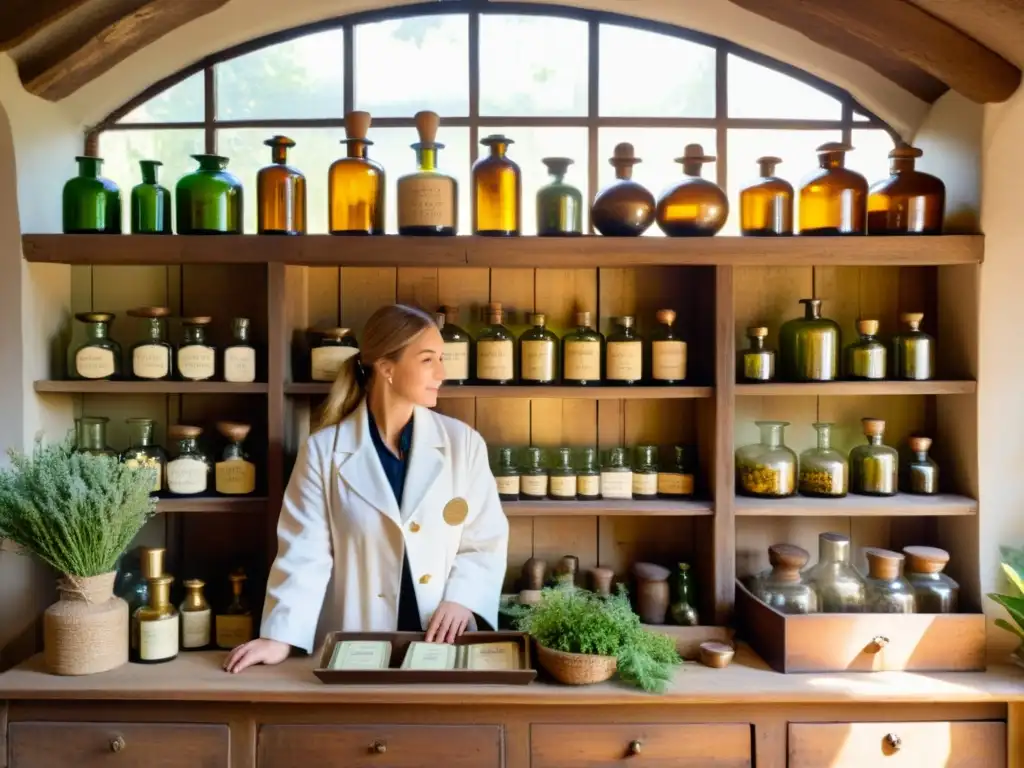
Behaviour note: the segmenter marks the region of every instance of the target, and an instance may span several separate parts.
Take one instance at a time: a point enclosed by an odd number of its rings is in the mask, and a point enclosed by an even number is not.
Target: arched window
[[[279,132],[298,142],[290,158],[309,180],[309,233],[327,232],[327,168],[342,154],[343,116],[350,109],[368,110],[373,116],[370,153],[388,171],[388,232],[396,232],[395,178],[415,168],[413,113],[430,108],[442,116],[440,166],[460,181],[460,221],[467,232],[470,166],[479,150],[479,137],[503,132],[515,141],[509,154],[523,168],[523,233],[535,233],[533,195],[547,180],[541,157],[556,155],[575,158],[571,177],[588,199],[614,176],[608,160],[616,143],[629,140],[643,160],[634,177],[657,194],[681,175],[676,159],[686,143],[699,142],[719,160],[704,173],[726,187],[735,208],[738,186],[757,174],[756,157],[769,154],[784,158],[779,173],[795,184],[816,166],[815,147],[826,141],[848,140],[855,148],[847,163],[873,181],[886,176],[893,132],[842,89],[724,40],[688,30],[610,14],[510,3],[462,11],[460,2],[433,3],[351,16],[273,35],[218,54],[154,86],[94,128],[106,174],[126,190],[139,181],[138,159],[161,159],[167,187],[195,165],[189,156],[206,150],[230,157],[230,169],[253,191],[256,171],[270,162],[263,140]],[[255,232],[255,204],[251,197],[245,207],[245,232]],[[732,214],[723,234],[738,234],[738,216]]]

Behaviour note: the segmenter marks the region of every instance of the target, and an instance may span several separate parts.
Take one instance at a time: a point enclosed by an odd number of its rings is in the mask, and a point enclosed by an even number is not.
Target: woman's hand
[[[263,638],[257,638],[236,647],[228,655],[223,666],[228,673],[237,673],[251,666],[258,664],[276,665],[282,662],[289,657],[291,647],[289,644],[274,640]]]
[[[473,614],[469,609],[459,603],[448,601],[442,601],[432,616],[425,637],[426,642],[435,642],[453,643],[456,638],[462,635],[473,620]]]

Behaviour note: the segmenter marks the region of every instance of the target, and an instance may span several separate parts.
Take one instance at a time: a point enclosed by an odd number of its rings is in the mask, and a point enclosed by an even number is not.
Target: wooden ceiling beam
[[[8,50],[20,44],[49,25],[58,21],[90,0],[2,0],[0,11],[0,51]]]
[[[978,103],[1002,102],[1015,92],[1021,81],[1020,69],[955,27],[904,0],[731,0],[734,4],[788,27],[837,52],[858,60],[912,91],[916,88],[920,96],[921,83],[893,73],[890,59],[898,58]]]

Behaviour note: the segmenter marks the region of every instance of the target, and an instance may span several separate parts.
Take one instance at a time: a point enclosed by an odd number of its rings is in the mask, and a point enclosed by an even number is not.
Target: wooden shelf
[[[804,396],[809,395],[830,396],[879,395],[933,395],[974,394],[977,389],[977,382],[971,381],[930,380],[928,381],[844,381],[813,383],[785,383],[737,384],[735,390],[736,396]]]
[[[350,238],[319,235],[285,238],[250,235],[208,236],[82,235],[28,234],[23,237],[23,250],[26,261],[83,265],[267,264],[272,263],[317,266],[447,267],[462,266],[588,268],[693,265],[764,266],[794,265],[872,266],[979,264],[983,259],[983,235],[953,235],[934,237],[830,237],[748,238],[723,236],[710,238],[609,238],[594,236],[571,238],[485,238],[470,236],[447,238],[417,238],[396,236]]]
[[[623,500],[599,500],[595,501],[525,501],[503,502],[503,507],[507,517],[549,516],[553,517],[570,516],[634,516],[653,517],[705,516],[713,514],[712,502],[706,501],[680,500],[627,501]]]
[[[268,498],[261,496],[242,496],[238,497],[216,496],[201,496],[197,497],[161,498],[157,503],[157,513],[263,513],[267,511]]]
[[[642,400],[689,399],[711,398],[714,392],[713,387],[613,387],[541,386],[467,386],[443,386],[439,392],[440,399],[499,398],[528,398],[587,399],[600,400],[619,399]],[[285,393],[289,395],[327,395],[331,385],[327,383],[294,383],[285,385]]]
[[[825,499],[797,496],[784,499],[764,499],[737,497],[735,501],[735,513],[739,516],[853,517],[902,516],[963,516],[976,515],[978,511],[978,502],[967,497],[950,494],[942,494],[934,496],[918,496],[900,493],[893,497],[870,497],[851,494],[839,499]]]
[[[235,383],[212,381],[195,382],[183,381],[95,381],[73,380],[69,381],[37,380],[34,384],[34,390],[38,393],[93,394],[265,394],[268,390],[267,383]]]

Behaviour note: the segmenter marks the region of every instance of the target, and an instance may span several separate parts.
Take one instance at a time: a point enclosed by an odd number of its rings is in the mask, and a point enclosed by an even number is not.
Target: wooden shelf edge
[[[268,383],[237,383],[210,381],[198,382],[164,381],[126,381],[36,380],[33,385],[35,393],[92,394],[264,394],[268,392]]]
[[[642,400],[683,399],[704,399],[713,397],[714,388],[697,386],[663,387],[644,386],[638,387],[617,387],[613,386],[593,387],[515,385],[511,386],[492,386],[469,385],[443,387],[439,392],[439,399],[502,398],[525,398],[538,399],[545,398],[603,400],[616,399]],[[285,395],[307,396],[326,395],[329,391],[331,384],[299,382],[285,385]]]
[[[930,380],[926,381],[880,381],[876,382],[844,381],[812,383],[790,383],[736,384],[735,391],[737,396],[806,396],[810,395],[825,396],[895,395],[937,395],[974,394],[977,390],[977,382],[970,380]]]
[[[267,510],[268,498],[263,496],[224,497],[220,496],[200,496],[202,497],[160,498],[157,504],[157,513],[261,513]]]
[[[521,501],[503,502],[503,508],[507,517],[521,517],[544,516],[556,517],[567,516],[625,516],[648,517],[708,516],[714,514],[712,502],[684,500],[675,501],[667,500],[642,501],[620,500],[575,501]]]
[[[968,497],[951,494],[941,494],[934,496],[918,496],[901,493],[893,497],[870,497],[851,494],[839,499],[825,499],[797,496],[784,499],[758,499],[738,496],[734,503],[736,516],[746,516],[870,517],[874,516],[895,517],[920,516],[969,516],[978,514],[978,502]]]

